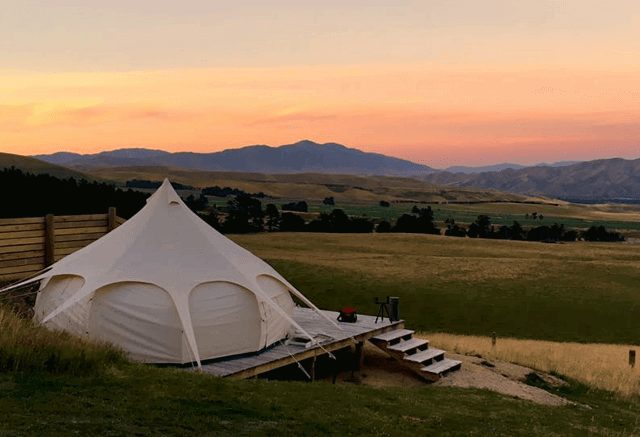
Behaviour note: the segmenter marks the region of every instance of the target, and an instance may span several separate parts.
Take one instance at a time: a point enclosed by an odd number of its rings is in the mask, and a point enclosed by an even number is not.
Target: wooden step
[[[429,349],[422,351],[416,353],[412,355],[408,355],[404,357],[404,360],[409,361],[416,363],[423,363],[427,361],[440,359],[444,357],[445,351],[439,349],[433,348],[429,348]]]
[[[413,338],[412,339],[405,341],[399,343],[388,347],[387,349],[396,352],[406,353],[415,349],[420,349],[418,348],[424,349],[428,347],[430,341],[426,340]]]
[[[434,362],[430,365],[421,368],[421,372],[433,378],[440,378],[444,374],[450,371],[457,370],[461,367],[461,361],[454,360],[446,358],[442,360]]]
[[[412,336],[416,332],[412,330],[402,329],[398,329],[389,332],[383,333],[372,338],[370,340],[385,342],[391,342],[397,340],[403,339],[403,337]],[[409,339],[404,339],[407,340]]]

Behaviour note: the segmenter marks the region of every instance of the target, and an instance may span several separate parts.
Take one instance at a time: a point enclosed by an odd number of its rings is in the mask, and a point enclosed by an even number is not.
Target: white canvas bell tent
[[[331,323],[336,325],[269,265],[213,229],[188,208],[166,180],[147,201],[147,205],[127,222],[93,243],[57,262],[38,276],[23,283],[41,280],[35,306],[35,320],[50,328],[62,330],[94,340],[110,342],[121,347],[135,360],[152,363],[196,363],[215,358],[258,351],[285,338],[293,329],[312,339],[292,318],[294,306],[292,294]]]

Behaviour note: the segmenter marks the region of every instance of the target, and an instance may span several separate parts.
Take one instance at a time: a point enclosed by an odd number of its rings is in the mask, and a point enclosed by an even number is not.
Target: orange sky
[[[272,16],[250,16],[236,29],[232,24],[255,3],[242,1],[245,11],[229,9],[225,25],[191,29],[189,10],[134,20],[147,11],[128,10],[125,2],[114,2],[121,16],[108,9],[95,25],[106,29],[119,17],[116,42],[88,30],[81,2],[74,2],[78,8],[54,12],[67,24],[58,28],[39,27],[42,39],[15,38],[21,17],[15,16],[0,25],[0,50],[10,54],[0,59],[0,150],[28,155],[63,150],[90,152],[123,147],[150,147],[171,150],[211,151],[251,144],[286,144],[305,138],[321,142],[329,141],[406,158],[437,167],[455,164],[483,164],[508,161],[527,163],[617,156],[640,157],[640,9],[635,2],[619,2],[620,9],[599,10],[597,2],[533,2],[519,9],[506,2],[491,0],[484,7],[510,15],[499,19],[483,9],[460,15],[450,4],[473,9],[475,2],[434,2],[431,10],[419,1],[390,11],[383,2],[372,1],[378,8],[363,14],[361,2],[328,2],[329,8],[291,10],[293,3],[277,2],[289,7],[283,17],[270,9]],[[275,29],[284,21],[295,24],[304,19],[313,25],[286,30]],[[208,2],[193,2],[200,17]],[[360,19],[357,26],[340,16],[352,14]],[[415,20],[419,11],[431,20]],[[166,38],[178,34],[181,45]],[[213,14],[204,24],[221,19]]]

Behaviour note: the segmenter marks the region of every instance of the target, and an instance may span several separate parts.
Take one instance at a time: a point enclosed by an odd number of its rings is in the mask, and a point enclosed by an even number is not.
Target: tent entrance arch
[[[161,288],[152,284],[136,282],[120,282],[103,287],[97,290],[93,296],[89,316],[89,338],[118,345],[128,352],[131,357],[139,361],[155,363],[182,363],[184,356],[189,354],[188,346],[183,339],[183,329],[174,303],[169,294]]]
[[[255,295],[245,288],[233,283],[221,281],[202,283],[194,288],[189,295],[189,308],[197,346],[200,356],[208,359],[255,351],[261,348],[261,340],[264,323],[262,313]]]

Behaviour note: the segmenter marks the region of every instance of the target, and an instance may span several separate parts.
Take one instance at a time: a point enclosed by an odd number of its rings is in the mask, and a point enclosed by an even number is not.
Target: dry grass
[[[433,345],[454,352],[466,354],[478,354],[485,358],[512,362],[546,372],[555,372],[594,387],[607,390],[627,396],[640,395],[640,362],[632,369],[628,364],[628,353],[631,348],[640,352],[640,346],[607,344],[587,344],[515,339],[511,338],[499,338],[494,348],[490,337],[454,335],[441,333],[431,333],[420,335],[430,339]]]
[[[0,372],[25,372],[42,371],[54,373],[83,374],[91,374],[106,368],[115,363],[125,363],[124,353],[112,346],[93,343],[79,339],[63,332],[51,331],[30,321],[21,318],[7,306],[0,305]]]
[[[229,172],[198,171],[159,167],[117,167],[119,168],[86,169],[86,172],[95,177],[122,182],[131,179],[141,179],[160,180],[167,176],[173,181],[198,187],[217,185],[235,187],[250,192],[262,191],[273,197],[312,200],[321,200],[331,195],[338,202],[366,202],[376,205],[381,199],[426,202],[443,202],[448,200],[471,201],[511,200],[515,201],[540,200],[532,197],[488,189],[437,185],[415,179],[398,177],[321,174],[310,173],[300,174],[268,174]]]
[[[469,212],[474,212],[478,214],[488,214],[493,216],[503,214],[512,214],[523,215],[535,211],[548,217],[571,218],[600,221],[634,221],[636,222],[640,220],[640,208],[636,205],[601,204],[587,205],[570,203],[557,200],[557,204],[539,204],[535,205],[518,203],[469,204],[448,204],[447,209],[452,211]]]
[[[577,276],[595,267],[602,269],[629,269],[640,274],[640,245],[631,245],[592,243],[579,243],[555,245],[526,242],[472,239],[460,239],[418,234],[279,234],[241,235],[231,236],[235,241],[267,260],[295,261],[310,260],[317,265],[357,272],[368,276],[382,279],[395,278],[429,280],[465,281],[471,284],[481,281],[512,280],[522,278],[532,279],[557,275]]]

